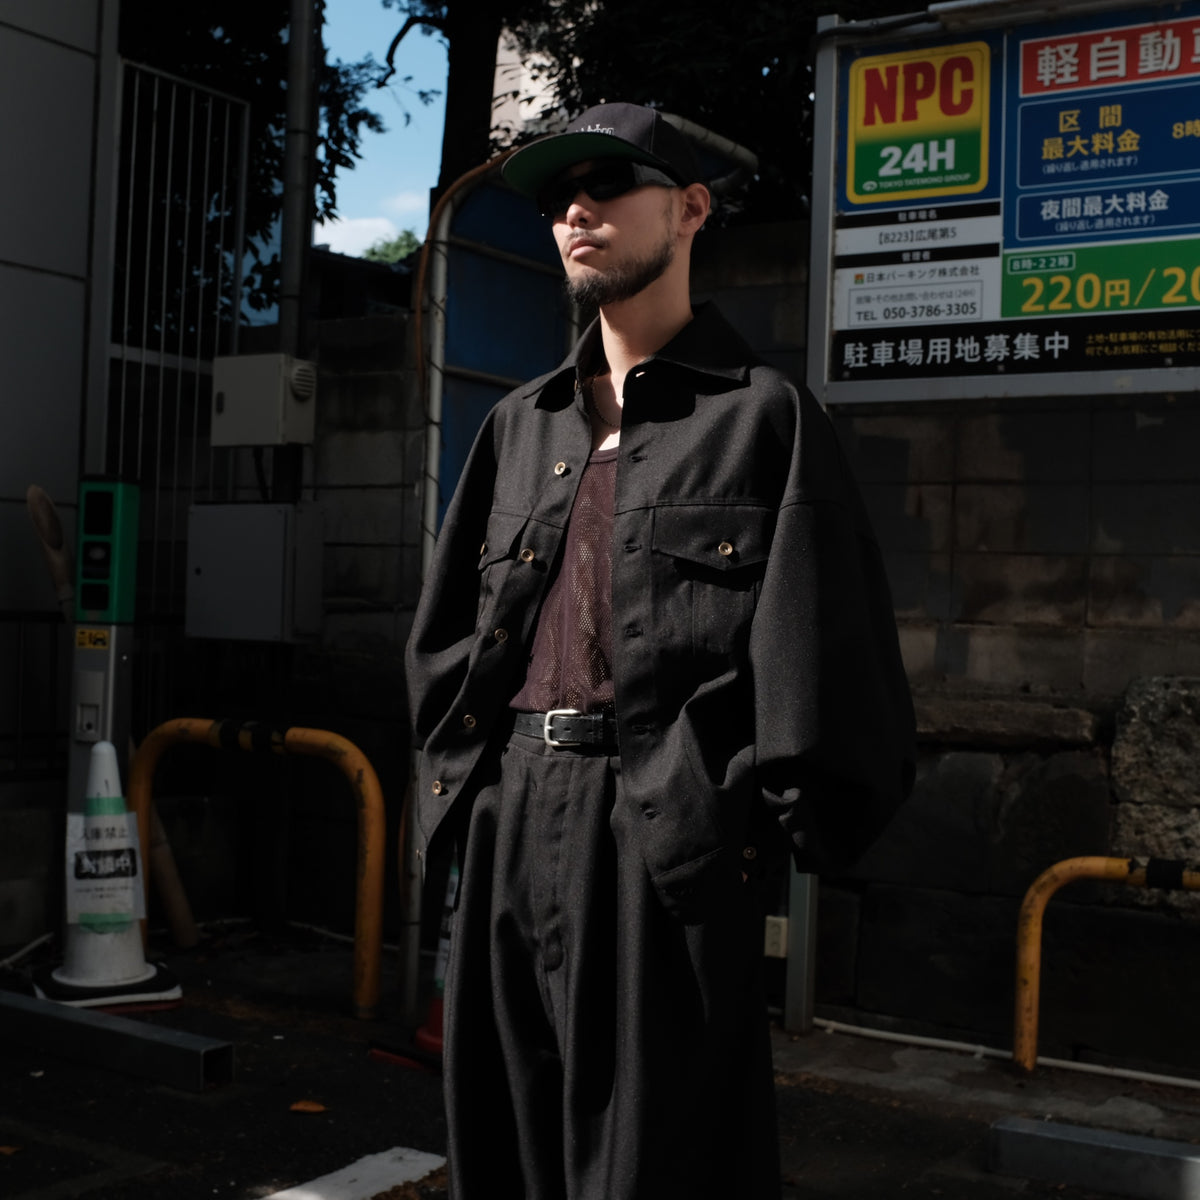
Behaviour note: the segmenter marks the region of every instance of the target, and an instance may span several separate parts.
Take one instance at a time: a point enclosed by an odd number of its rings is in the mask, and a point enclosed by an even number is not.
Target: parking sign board
[[[1196,387],[1200,382],[1200,59],[1200,3],[1124,11],[1075,5],[1073,15],[1045,23],[988,27],[989,4],[976,6],[972,28],[948,31],[928,17],[895,46],[856,40],[830,25],[818,63],[818,129],[813,211],[813,315],[810,326],[810,386],[826,400],[889,399]]]

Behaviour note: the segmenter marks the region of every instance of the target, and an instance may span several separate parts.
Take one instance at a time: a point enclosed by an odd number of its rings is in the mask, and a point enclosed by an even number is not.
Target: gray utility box
[[[218,357],[213,362],[211,441],[212,446],[233,446],[310,444],[314,441],[317,380],[315,364],[280,353],[255,355]]]
[[[312,505],[261,504],[196,504],[189,508],[188,551],[185,633],[192,637],[285,642],[307,640],[319,636],[321,626],[323,523],[319,507]]]

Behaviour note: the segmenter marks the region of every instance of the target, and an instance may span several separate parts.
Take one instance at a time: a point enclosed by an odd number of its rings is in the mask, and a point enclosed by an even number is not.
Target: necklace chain
[[[599,410],[594,397],[593,386],[596,376],[592,375],[582,382],[582,391],[586,405],[591,414],[606,427],[616,430],[621,428],[620,421],[614,422],[607,419]]]

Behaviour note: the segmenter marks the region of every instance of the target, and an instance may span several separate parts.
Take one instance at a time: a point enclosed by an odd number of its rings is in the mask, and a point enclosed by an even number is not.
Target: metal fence
[[[171,645],[182,639],[188,505],[224,493],[231,464],[229,452],[214,455],[209,442],[211,361],[216,354],[236,353],[242,309],[249,118],[246,102],[136,64],[120,64],[115,216],[111,233],[111,320],[104,472],[140,484],[142,514],[138,576],[138,650],[134,694],[150,712],[160,708],[173,671]],[[65,773],[71,660],[66,633],[58,612],[0,611],[0,661],[7,667],[0,691],[0,783]]]
[[[249,107],[244,101],[128,62],[122,66],[117,211],[114,234],[111,350],[108,401],[107,473],[138,482],[142,509],[138,574],[138,652],[136,658],[135,705],[151,721],[167,705],[182,636],[188,507],[193,501],[223,497],[231,486],[232,455],[227,451],[214,452],[209,441],[212,359],[237,352],[243,304],[246,190],[249,170]]]

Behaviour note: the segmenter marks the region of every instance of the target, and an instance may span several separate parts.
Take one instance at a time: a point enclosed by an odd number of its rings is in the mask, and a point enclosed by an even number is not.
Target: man
[[[711,205],[688,141],[655,110],[605,103],[506,160],[504,176],[517,191],[536,198],[559,246],[571,297],[600,311],[562,366],[508,395],[485,420],[449,508],[407,650],[411,712],[424,753],[417,801],[422,836],[453,838],[462,870],[446,984],[446,1088],[452,1197],[542,1200],[762,1200],[779,1195],[771,1058],[760,980],[762,920],[755,903],[755,878],[790,851],[808,871],[852,860],[877,834],[912,784],[912,713],[881,561],[830,425],[817,404],[756,358],[711,305],[693,311],[689,297],[690,246]]]

